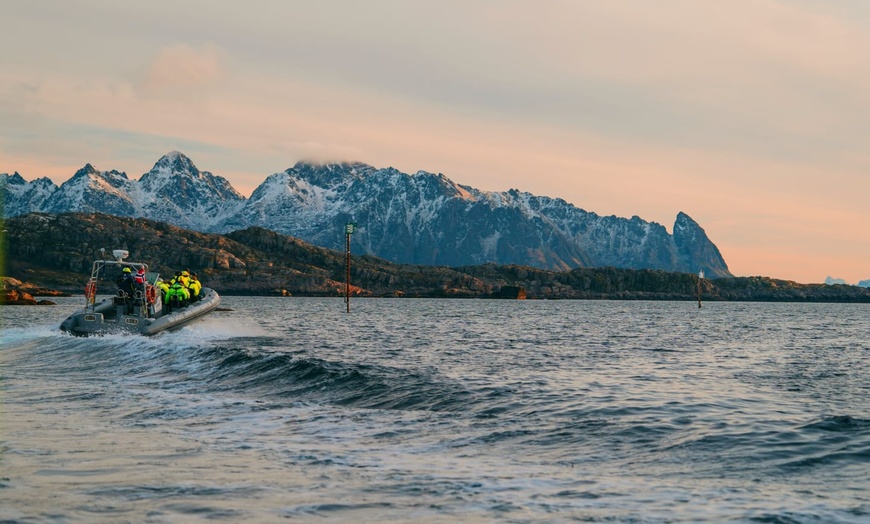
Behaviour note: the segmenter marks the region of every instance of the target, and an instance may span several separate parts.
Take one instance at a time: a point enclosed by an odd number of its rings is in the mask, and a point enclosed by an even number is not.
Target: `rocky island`
[[[62,291],[47,289],[31,283],[27,283],[11,277],[0,276],[0,305],[55,305],[55,303],[47,299],[38,300],[33,297],[42,296],[70,296]]]

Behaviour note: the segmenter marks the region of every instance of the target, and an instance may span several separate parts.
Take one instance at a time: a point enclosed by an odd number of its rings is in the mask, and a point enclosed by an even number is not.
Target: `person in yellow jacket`
[[[188,289],[190,293],[190,299],[192,303],[200,299],[202,285],[198,280],[196,273],[191,273],[189,282]]]
[[[154,285],[159,291],[160,294],[158,298],[159,301],[164,302],[169,290],[169,284],[162,279],[158,277]]]

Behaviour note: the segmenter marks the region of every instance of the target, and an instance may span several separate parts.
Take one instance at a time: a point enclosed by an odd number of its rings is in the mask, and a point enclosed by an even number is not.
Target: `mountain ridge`
[[[5,218],[31,212],[102,212],[118,216],[151,218],[197,231],[223,233],[254,226],[297,237],[314,244],[333,249],[344,248],[344,223],[355,222],[360,226],[351,247],[357,252],[367,253],[399,263],[456,266],[490,263],[526,265],[543,269],[563,270],[578,267],[615,267],[696,273],[702,269],[711,278],[732,276],[723,257],[698,223],[679,211],[672,235],[660,224],[633,217],[600,216],[577,207],[560,198],[539,196],[513,189],[503,192],[487,192],[454,182],[442,174],[419,171],[410,176],[391,167],[380,169],[361,162],[321,163],[299,162],[282,172],[269,175],[247,199],[238,193],[226,179],[198,169],[184,154],[174,150],[160,158],[151,170],[133,181],[122,171],[98,171],[90,162],[59,186],[24,181],[20,175],[0,175],[0,189],[4,201],[15,202],[2,210]]]

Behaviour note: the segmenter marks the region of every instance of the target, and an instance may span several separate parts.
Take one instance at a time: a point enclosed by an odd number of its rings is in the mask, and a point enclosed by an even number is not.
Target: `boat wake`
[[[185,327],[178,331],[169,333],[162,333],[156,336],[160,338],[165,337],[184,340],[191,338],[201,341],[217,341],[236,338],[271,337],[274,333],[256,324],[249,324],[229,323],[223,313],[219,311],[198,321],[194,324]]]

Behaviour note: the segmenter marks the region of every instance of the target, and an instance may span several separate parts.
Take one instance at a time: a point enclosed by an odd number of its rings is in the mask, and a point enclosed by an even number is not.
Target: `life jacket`
[[[179,299],[184,298],[180,291],[182,289],[179,283],[176,282],[171,285],[166,292],[164,296],[164,302],[169,303],[172,297],[178,297]]]
[[[180,299],[189,299],[190,295],[188,291],[182,284],[179,280],[170,286],[168,296],[176,296]]]

